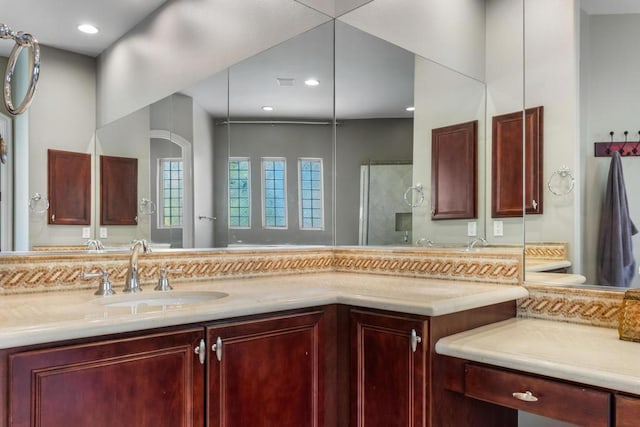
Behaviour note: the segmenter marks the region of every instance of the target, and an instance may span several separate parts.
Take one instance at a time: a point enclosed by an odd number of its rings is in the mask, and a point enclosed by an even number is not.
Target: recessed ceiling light
[[[408,106],[410,107],[406,107],[405,110],[409,112],[411,112],[415,111],[415,107],[413,106]]]
[[[319,80],[312,78],[310,78],[304,81],[305,85],[310,86],[317,86],[320,84]]]
[[[77,26],[78,30],[84,33],[89,34],[95,34],[99,32],[98,28],[90,24],[82,24]]]
[[[262,106],[262,110],[265,111],[273,111],[274,108],[271,106]]]

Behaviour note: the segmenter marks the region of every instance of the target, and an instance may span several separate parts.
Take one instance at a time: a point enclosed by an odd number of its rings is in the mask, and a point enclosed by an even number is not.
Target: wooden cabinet
[[[48,197],[49,201],[48,224],[57,225],[89,225],[91,213],[91,154],[70,152],[48,149]]]
[[[318,311],[305,313],[285,315],[258,320],[242,321],[210,326],[207,330],[209,357],[207,388],[208,392],[208,426],[256,426],[275,425],[282,427],[323,426],[323,313]]]
[[[620,395],[615,395],[615,427],[637,427],[640,422],[640,398]]]
[[[465,371],[465,395],[471,397],[511,408],[528,412],[564,421],[582,426],[605,427],[609,426],[611,393],[535,376],[468,364]]]
[[[203,337],[203,328],[198,328],[175,332],[159,333],[140,337],[16,353],[9,357],[9,427],[34,426],[62,427],[80,426],[204,426],[203,406],[204,394],[204,367],[193,350]]]
[[[101,155],[100,160],[100,211],[101,209],[100,222],[101,225],[137,225],[137,209],[138,171],[136,158],[131,158],[108,156]]]
[[[431,201],[432,219],[470,219],[477,218],[477,129],[478,121],[463,123],[432,130],[432,160]]]
[[[521,111],[493,117],[492,128],[492,218],[517,217],[522,217],[523,197],[523,160],[525,169],[524,178],[524,187],[525,193],[524,202],[526,214],[543,214],[543,107],[526,109],[523,125],[523,115]],[[522,144],[523,132],[525,137],[525,144]],[[523,159],[523,150],[525,155]]]
[[[374,313],[357,310],[352,310],[351,318],[351,426],[363,427],[382,426],[425,426],[426,384],[426,353],[423,341],[426,340],[427,320],[406,316]]]

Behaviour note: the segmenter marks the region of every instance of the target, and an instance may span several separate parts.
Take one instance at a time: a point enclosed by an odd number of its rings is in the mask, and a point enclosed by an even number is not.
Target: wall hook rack
[[[609,131],[610,141],[608,142],[594,142],[594,157],[610,157],[615,151],[619,152],[622,157],[633,157],[640,156],[640,130],[638,133],[637,141],[628,141],[628,136],[629,132],[625,130],[623,133],[624,137],[624,141],[614,141],[614,131]]]

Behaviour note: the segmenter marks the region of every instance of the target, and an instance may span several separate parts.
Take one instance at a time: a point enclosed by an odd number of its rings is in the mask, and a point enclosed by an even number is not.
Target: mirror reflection
[[[640,83],[634,70],[634,44],[640,23],[639,9],[610,2],[582,1],[579,16],[574,17],[574,10],[568,3],[556,8],[553,15],[542,13],[548,2],[536,2],[528,0],[525,42],[527,46],[526,65],[527,107],[545,105],[545,168],[544,172],[545,210],[542,216],[526,216],[527,242],[567,242],[569,255],[562,268],[579,275],[590,285],[640,286],[637,270],[640,238],[623,232],[620,236],[602,235],[603,217],[609,216],[604,203],[612,156],[596,157],[594,143],[611,141],[610,132],[614,132],[613,141],[625,142],[624,131],[628,131],[627,153],[639,139],[637,117],[640,101],[637,96]],[[630,219],[637,225],[640,221],[640,200],[634,188],[639,181],[637,159],[628,155],[621,159]],[[627,280],[611,279],[612,270],[626,270]],[[629,241],[634,254],[621,250],[622,245],[606,243]],[[579,28],[579,51],[575,51],[573,28]],[[545,32],[532,31],[544,21]],[[612,65],[622,58],[626,64],[622,67]],[[614,209],[621,213],[623,207],[618,205]]]
[[[413,2],[405,8],[395,8],[387,0],[376,0],[237,64],[201,82],[143,108],[99,129],[85,144],[94,155],[93,187],[95,199],[101,184],[97,166],[101,155],[137,158],[139,167],[136,225],[115,226],[100,224],[100,201],[94,200],[89,237],[104,239],[107,247],[125,244],[133,238],[145,238],[162,247],[213,247],[233,245],[289,244],[400,245],[431,241],[439,245],[463,245],[474,238],[487,238],[491,244],[518,244],[522,240],[521,220],[505,219],[497,234],[488,213],[491,191],[487,179],[490,169],[490,116],[522,109],[521,71],[518,60],[522,46],[505,42],[518,39],[521,4],[516,1],[469,2],[464,6],[433,10],[422,2]],[[469,122],[477,122],[475,214],[461,219],[434,219],[432,199],[432,130]],[[84,244],[80,230],[58,230],[30,225],[31,245]],[[453,19],[466,21],[468,31],[461,35],[455,28],[424,24]],[[31,179],[30,190],[47,182]],[[460,191],[455,188],[447,191],[455,198]],[[60,55],[59,63],[72,64]],[[377,187],[381,183],[393,185],[389,188]],[[407,18],[422,15],[421,21]],[[431,42],[446,39],[448,43]]]

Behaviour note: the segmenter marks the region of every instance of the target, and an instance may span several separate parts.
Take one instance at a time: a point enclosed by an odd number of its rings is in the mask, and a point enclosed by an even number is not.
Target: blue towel
[[[612,156],[601,217],[599,236],[599,243],[597,256],[599,285],[627,287],[632,281],[635,274],[636,263],[634,258],[632,238],[638,231],[630,217],[629,212],[620,154],[616,151]]]

